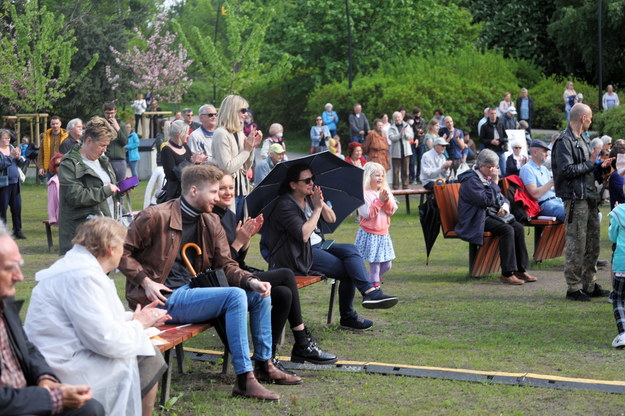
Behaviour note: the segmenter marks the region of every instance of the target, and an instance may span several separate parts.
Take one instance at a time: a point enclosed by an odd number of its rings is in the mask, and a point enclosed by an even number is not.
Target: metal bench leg
[[[222,365],[222,374],[225,375],[228,373],[229,359],[229,352],[227,348],[224,348],[223,362]]]
[[[334,302],[337,286],[336,279],[332,279],[331,290],[328,313],[327,322],[328,325],[332,323],[332,318]]]
[[[162,377],[160,389],[161,390],[160,395],[160,405],[164,406],[169,399],[170,395],[171,375],[172,371],[171,362],[171,350],[166,350],[163,354],[164,359],[168,367],[166,371]]]
[[[176,358],[179,373],[181,374],[185,374],[184,365],[184,354],[183,343],[180,343],[173,348],[175,348]]]
[[[405,195],[406,201],[406,208],[407,214],[410,214],[410,203],[409,194],[407,194]]]
[[[45,225],[47,240],[48,248],[48,252],[51,252],[53,245],[52,233],[51,229],[51,225],[47,222],[45,222],[44,225]]]

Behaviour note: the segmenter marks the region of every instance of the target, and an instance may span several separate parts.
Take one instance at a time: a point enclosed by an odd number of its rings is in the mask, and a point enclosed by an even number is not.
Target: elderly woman
[[[175,120],[171,125],[169,132],[169,140],[161,151],[161,159],[166,181],[164,187],[166,194],[164,202],[179,197],[181,193],[181,182],[182,168],[190,164],[204,162],[207,158],[204,154],[193,154],[187,144],[189,127],[183,120]]]
[[[248,192],[248,183],[247,172],[251,168],[254,158],[254,148],[262,141],[262,132],[252,127],[248,136],[243,135],[243,123],[247,113],[248,103],[245,99],[237,95],[229,95],[221,102],[218,118],[218,127],[215,131],[213,138],[212,147],[213,160],[216,165],[233,176],[235,189],[235,205],[231,209],[235,210],[238,220],[242,219],[244,215],[244,199]]]
[[[367,134],[363,148],[363,152],[367,156],[367,160],[378,163],[383,166],[387,172],[390,168],[390,162],[389,147],[386,134],[383,130],[383,123],[379,118],[373,121],[374,128]]]
[[[268,157],[269,151],[269,147],[273,144],[279,144],[286,152],[286,147],[283,136],[284,132],[283,126],[278,123],[272,123],[269,128],[269,137],[264,140],[260,152],[260,158],[264,160]],[[285,153],[284,160],[288,160]]]
[[[6,129],[0,129],[0,218],[5,224],[7,219],[7,210],[10,205],[11,211],[13,232],[13,236],[18,239],[24,239],[26,238],[22,231],[21,211],[22,209],[20,174],[20,168],[26,164],[26,160],[22,157],[20,148],[10,145],[11,137],[11,132]]]
[[[219,184],[219,199],[212,211],[220,217],[231,251],[231,257],[238,262],[241,268],[250,270],[261,280],[271,283],[271,294],[272,306],[271,315],[273,344],[272,349],[272,355],[275,365],[284,371],[279,361],[275,359],[277,343],[280,338],[287,319],[295,341],[291,354],[291,361],[301,363],[308,361],[315,364],[334,364],[337,360],[336,355],[325,352],[318,347],[313,339],[310,331],[304,324],[302,317],[298,288],[292,271],[286,267],[266,272],[261,272],[250,268],[245,265],[245,259],[251,238],[260,230],[264,221],[262,214],[255,218],[249,218],[242,224],[237,222],[234,213],[229,209],[234,201],[234,184],[232,175],[225,173]]]
[[[459,221],[455,230],[459,237],[468,242],[479,245],[483,245],[483,235],[486,230],[499,237],[499,250],[502,273],[500,280],[504,283],[514,285],[521,285],[526,282],[533,282],[538,280],[526,272],[529,262],[524,236],[524,227],[514,220],[514,216],[510,214],[509,204],[504,198],[497,183],[499,179],[499,157],[493,150],[485,149],[480,152],[472,169],[461,174],[458,179],[461,184],[459,194],[459,203],[458,207]]]
[[[345,161],[354,165],[354,166],[363,168],[367,161],[363,156],[362,144],[358,142],[350,142],[348,145],[348,153]]]
[[[317,116],[315,120],[315,125],[311,127],[310,133],[311,143],[311,148],[310,153],[315,153],[327,150],[328,148],[328,139],[332,137],[330,131],[326,125],[325,127],[323,120],[321,116]]]
[[[62,159],[59,169],[60,204],[59,209],[59,248],[61,256],[71,248],[71,240],[75,236],[78,226],[92,216],[102,215],[113,218],[117,201],[119,188],[115,185],[115,174],[108,159],[104,154],[110,142],[117,134],[105,119],[95,116],[86,124],[82,145],[73,147]]]
[[[518,142],[514,142],[512,145],[512,149],[513,153],[509,155],[506,161],[506,176],[515,175],[519,175],[521,167],[525,165],[528,161],[527,155],[523,153],[522,154],[523,148],[522,144]]]
[[[395,112],[393,115],[393,121],[389,130],[388,136],[391,143],[392,170],[393,172],[393,189],[405,189],[409,187],[409,163],[412,152],[410,143],[414,138],[414,131],[403,119],[401,112]]]
[[[107,415],[152,415],[159,379],[167,368],[163,359],[143,330],[152,326],[161,324],[170,317],[165,310],[158,308],[156,301],[142,309],[138,307],[133,313],[125,311],[113,281],[106,274],[117,268],[123,252],[126,228],[115,220],[103,217],[95,217],[81,225],[73,241],[74,247],[49,268],[36,273],[37,286],[33,290],[26,318],[25,329],[30,340],[37,346],[49,364],[64,382],[90,385],[95,398],[105,407]]]

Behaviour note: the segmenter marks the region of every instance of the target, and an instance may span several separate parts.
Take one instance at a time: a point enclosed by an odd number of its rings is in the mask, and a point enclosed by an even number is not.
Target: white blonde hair
[[[386,179],[386,171],[382,165],[378,163],[374,162],[368,162],[363,166],[364,171],[363,176],[363,189],[368,190],[372,189],[370,185],[373,174],[377,172],[381,172],[383,179],[382,188],[388,190],[390,195],[391,190]]]
[[[218,126],[224,128],[231,133],[243,132],[243,124],[239,116],[240,111],[244,108],[247,109],[249,106],[248,102],[242,97],[237,95],[228,95],[223,100],[220,106],[218,114]]]

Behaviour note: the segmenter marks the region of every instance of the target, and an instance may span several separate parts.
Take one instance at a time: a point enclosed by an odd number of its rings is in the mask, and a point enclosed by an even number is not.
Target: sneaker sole
[[[356,331],[360,332],[369,330],[373,327],[373,323],[372,325],[367,327],[361,328],[356,328],[348,326],[340,325],[339,327],[342,329],[347,330]]]
[[[391,308],[398,303],[398,298],[387,298],[389,299],[377,300],[363,301],[362,306],[368,309],[386,309]]]

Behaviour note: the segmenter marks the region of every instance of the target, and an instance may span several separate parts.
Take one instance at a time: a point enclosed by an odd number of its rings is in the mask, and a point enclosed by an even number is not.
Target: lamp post
[[[601,109],[602,107],[603,75],[602,72],[603,65],[602,42],[602,0],[598,0],[598,18],[597,22],[598,32],[598,71],[598,108]]]
[[[347,25],[348,50],[348,89],[352,89],[352,81],[353,77],[352,70],[352,50],[351,27],[350,19],[349,4],[349,0],[345,0],[346,13]]]

